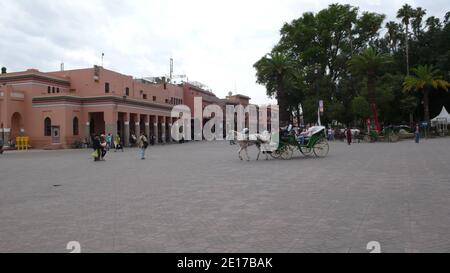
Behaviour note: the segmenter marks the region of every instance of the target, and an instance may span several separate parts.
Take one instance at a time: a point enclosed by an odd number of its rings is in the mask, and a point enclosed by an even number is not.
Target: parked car
[[[385,134],[389,129],[389,131],[393,131],[394,133],[405,134],[413,133],[413,131],[410,126],[404,125],[391,125],[393,126],[388,126],[383,128],[382,133]]]
[[[352,136],[355,136],[361,134],[361,131],[358,129],[352,128],[354,129],[350,129],[352,133]],[[340,129],[341,134],[345,134],[346,129]]]

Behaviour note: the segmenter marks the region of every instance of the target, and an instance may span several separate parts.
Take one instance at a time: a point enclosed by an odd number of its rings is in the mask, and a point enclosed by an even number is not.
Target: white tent
[[[445,107],[443,107],[441,113],[436,117],[431,120],[432,127],[437,127],[437,131],[440,135],[444,135],[447,134],[448,126],[448,125],[450,122],[450,115],[447,111]]]
[[[441,121],[446,121],[446,123],[450,123],[450,115],[447,111],[445,107],[443,107],[441,113],[436,117],[431,120],[432,123],[443,122]]]

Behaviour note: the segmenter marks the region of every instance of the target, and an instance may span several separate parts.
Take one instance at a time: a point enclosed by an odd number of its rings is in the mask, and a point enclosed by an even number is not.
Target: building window
[[[146,100],[147,100],[147,94],[143,94],[143,99]]]
[[[73,122],[73,134],[74,136],[78,136],[79,134],[79,121],[77,117],[74,117]]]
[[[60,93],[60,89],[58,87],[57,89],[57,93]]]
[[[47,89],[49,95],[51,92],[51,88],[52,87],[48,86],[48,91]]]
[[[109,93],[110,91],[110,85],[107,81],[105,84],[105,93]]]
[[[168,103],[168,99],[165,99],[165,103]]]
[[[55,93],[55,87],[52,87],[52,93]]]
[[[156,96],[153,96],[153,101],[156,101]]]
[[[129,96],[129,90],[128,86],[125,90],[125,95],[128,96]]]
[[[44,121],[44,136],[51,136],[51,119],[47,117]]]

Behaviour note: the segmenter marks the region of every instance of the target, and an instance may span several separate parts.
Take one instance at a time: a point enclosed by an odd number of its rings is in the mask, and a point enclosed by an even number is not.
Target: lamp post
[[[4,136],[4,130],[3,126],[4,127],[3,123],[1,123],[1,128],[0,126],[2,133],[2,138],[0,140],[0,154],[3,154]]]

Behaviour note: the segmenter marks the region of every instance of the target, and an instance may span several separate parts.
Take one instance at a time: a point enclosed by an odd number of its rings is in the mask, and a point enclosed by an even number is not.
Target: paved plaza
[[[0,156],[0,252],[69,252],[66,248],[68,241],[79,241],[84,252],[365,252],[369,241],[379,241],[382,252],[450,252],[450,138],[425,140],[418,145],[411,141],[392,143],[355,144],[350,147],[341,142],[331,143],[329,157],[322,159],[297,157],[289,161],[278,160],[256,161],[256,148],[250,147],[251,162],[240,162],[237,157],[237,146],[230,146],[227,142],[174,144],[149,148],[147,161],[139,161],[137,149],[129,149],[122,153],[110,153],[105,162],[92,162],[89,150],[8,152]]]

